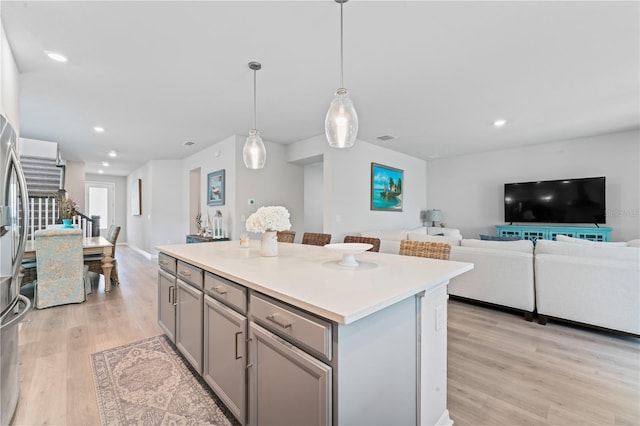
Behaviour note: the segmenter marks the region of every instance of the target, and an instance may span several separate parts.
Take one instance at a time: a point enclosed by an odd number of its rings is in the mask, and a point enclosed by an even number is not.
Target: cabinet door
[[[245,424],[246,402],[246,358],[245,354],[246,342],[246,317],[223,305],[209,296],[205,294],[204,305],[204,346],[203,377],[243,426]]]
[[[199,374],[202,374],[202,352],[203,330],[203,292],[178,279],[177,284],[176,328],[176,346]]]
[[[310,355],[256,324],[250,321],[249,331],[250,343],[249,386],[249,425],[278,425],[282,426],[315,425],[332,425],[331,408],[331,368]]]
[[[175,336],[176,318],[174,301],[176,289],[176,278],[173,276],[161,270],[160,269],[158,276],[158,310],[157,314],[158,318],[158,324],[170,340],[175,343]]]

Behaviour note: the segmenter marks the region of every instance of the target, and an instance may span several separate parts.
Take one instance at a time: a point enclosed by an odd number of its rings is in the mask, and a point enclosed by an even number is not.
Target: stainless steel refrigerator
[[[27,236],[28,198],[25,180],[16,151],[16,133],[6,118],[0,114],[0,286],[0,425],[6,425],[11,422],[17,406],[19,391],[19,373],[18,369],[19,341],[18,325],[30,308],[30,300],[20,293],[19,275]]]

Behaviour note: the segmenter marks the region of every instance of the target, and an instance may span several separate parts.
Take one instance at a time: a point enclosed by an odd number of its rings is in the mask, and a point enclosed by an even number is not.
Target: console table
[[[210,242],[229,241],[229,238],[216,238],[197,235],[189,234],[191,235],[186,235],[186,244],[195,243]]]
[[[496,225],[497,236],[515,236],[535,242],[539,239],[551,240],[555,240],[557,235],[561,235],[594,241],[602,242],[606,242],[610,240],[611,228],[603,227],[599,228],[595,227],[554,226],[523,225]]]

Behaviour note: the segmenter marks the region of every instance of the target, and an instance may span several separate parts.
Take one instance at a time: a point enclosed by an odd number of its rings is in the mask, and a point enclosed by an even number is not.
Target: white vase
[[[260,252],[261,256],[270,257],[277,256],[278,252],[277,231],[264,231],[261,237],[261,247]]]

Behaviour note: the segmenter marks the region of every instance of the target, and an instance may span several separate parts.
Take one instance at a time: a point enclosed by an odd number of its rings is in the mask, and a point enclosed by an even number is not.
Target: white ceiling
[[[286,144],[324,133],[324,114],[339,84],[339,5],[333,0],[307,1],[213,1],[191,2],[145,1],[36,2],[4,0],[1,7],[2,20],[20,72],[21,137],[59,142],[65,160],[85,161],[87,173],[97,172],[102,160],[113,163],[104,173],[123,176],[151,159],[183,158],[233,134],[246,135],[253,126],[253,73],[246,64],[254,59],[264,65],[257,75],[257,126],[265,140]],[[640,127],[639,88],[639,3],[635,1],[531,1],[351,1],[344,5],[344,80],[359,113],[359,139],[425,159],[549,142]],[[45,57],[45,50],[59,51],[70,59],[63,65]],[[497,129],[490,124],[498,117],[510,120],[505,128]],[[398,137],[390,142],[377,141],[382,134]],[[121,154],[113,161],[106,156],[112,148]],[[91,128],[102,125],[107,131],[97,135]],[[184,141],[197,142],[188,148]]]

